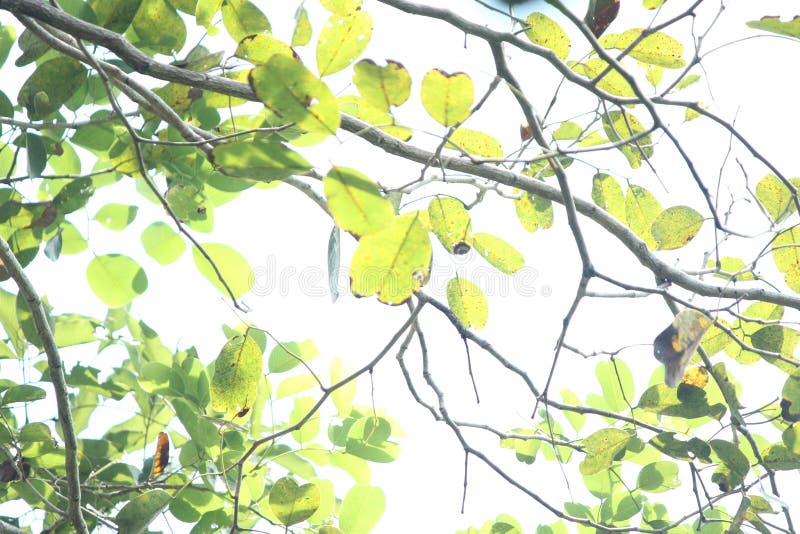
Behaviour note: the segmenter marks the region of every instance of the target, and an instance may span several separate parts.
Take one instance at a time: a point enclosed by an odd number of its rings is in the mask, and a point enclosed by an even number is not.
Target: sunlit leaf
[[[339,71],[347,67],[360,56],[369,42],[372,31],[372,20],[370,15],[364,11],[357,10],[343,16],[335,14],[331,16],[322,30],[319,38],[316,55],[317,64],[320,76],[325,76]]]
[[[220,279],[220,275],[225,281],[236,299],[250,291],[254,282],[253,272],[248,263],[239,253],[226,244],[208,243],[203,245],[205,251],[210,257],[219,271],[219,275],[206,257],[195,247],[192,250],[193,259],[198,271],[216,287],[222,294],[229,295],[227,290]]]
[[[552,201],[530,193],[522,192],[520,198],[514,200],[515,209],[518,219],[526,231],[533,232],[540,228],[545,229],[552,227],[554,220],[554,214]]]
[[[291,44],[292,47],[299,46],[305,46],[310,42],[312,35],[312,29],[307,11],[305,8],[299,7],[296,16],[296,25],[293,34]]]
[[[177,260],[182,254],[186,247],[185,241],[173,230],[165,223],[157,221],[150,225],[142,232],[141,239],[145,251],[161,265],[167,265]]]
[[[446,147],[464,152],[465,153],[487,158],[503,158],[503,151],[499,142],[492,136],[483,132],[461,127],[455,130],[448,140]]]
[[[643,39],[629,52],[630,56],[644,63],[673,69],[685,67],[685,62],[681,57],[683,53],[683,46],[680,41],[661,32],[654,32]],[[637,39],[642,35],[643,30],[639,28],[627,30],[623,33],[606,35],[598,41],[606,48],[625,50]]]
[[[249,0],[226,0],[221,7],[222,21],[229,35],[236,41],[240,41],[249,35],[260,34],[271,30],[271,26],[268,19],[258,7]]]
[[[408,72],[402,64],[392,60],[388,60],[386,66],[381,67],[371,60],[366,59],[355,63],[353,81],[362,97],[375,107],[388,111],[391,106],[398,106],[404,103],[410,96],[411,78]]]
[[[241,39],[238,45],[234,55],[256,65],[266,65],[273,56],[277,54],[293,58],[294,54],[293,50],[285,43],[268,34],[262,33],[249,34]]]
[[[172,498],[166,491],[159,489],[152,489],[133,497],[128,503],[124,505],[115,518],[120,534],[137,534],[146,530],[150,523],[155,520],[162,511],[170,502]]]
[[[405,301],[428,280],[432,255],[432,250],[428,230],[422,223],[418,213],[409,213],[395,218],[392,223],[378,231],[367,234],[362,237],[351,261],[351,289],[354,294],[360,296],[369,296],[377,293],[379,300],[384,303],[399,304]]]
[[[461,122],[468,117],[474,98],[474,89],[472,80],[466,74],[461,72],[450,74],[440,70],[436,69],[428,72],[423,78],[421,91],[422,103],[428,113],[438,122],[444,126],[452,126]]]
[[[348,491],[342,503],[339,518],[339,526],[349,534],[365,534],[370,532],[383,514],[385,507],[385,499],[383,491],[378,487],[361,484],[357,484]]]
[[[117,231],[121,231],[131,224],[135,218],[138,210],[137,206],[114,203],[109,203],[100,208],[93,219],[107,228]]]
[[[352,95],[347,95],[339,99],[340,112],[346,113],[377,127],[381,130],[403,141],[407,141],[414,135],[412,130],[403,126],[397,125],[395,119],[390,113],[379,108],[375,107],[362,98]]]
[[[783,273],[787,285],[794,291],[800,293],[800,228],[793,226],[790,229],[780,233],[772,242],[772,256],[778,270]]]
[[[609,468],[613,462],[617,454],[624,450],[632,436],[628,431],[612,428],[606,428],[598,431],[590,435],[584,441],[584,450],[586,456],[580,464],[580,470],[583,475],[590,475]]]
[[[92,259],[87,268],[86,274],[88,282],[92,290],[108,307],[113,308],[124,306],[136,297],[144,293],[148,286],[148,280],[142,268],[128,256],[117,254],[99,255]]]
[[[253,140],[234,142],[218,145],[212,150],[211,157],[213,163],[220,172],[228,176],[261,181],[268,181],[285,178],[305,172],[312,167],[302,156],[282,143],[274,141]]]
[[[564,60],[568,56],[570,47],[570,41],[568,36],[564,30],[554,21],[543,13],[537,12],[532,12],[526,19],[528,27],[525,31],[527,37],[535,44],[553,50],[559,59]]]
[[[663,211],[658,201],[647,189],[634,185],[630,185],[627,191],[625,199],[625,215],[627,224],[631,230],[647,244],[649,248],[654,250],[658,247],[658,243],[652,233],[652,226],[659,214]]]
[[[336,14],[342,15],[346,15],[355,11],[361,8],[362,2],[364,0],[319,0],[323,7]]]
[[[59,109],[85,81],[87,74],[86,68],[77,60],[64,56],[58,56],[39,65],[33,73],[23,84],[19,92],[18,98],[19,104],[27,109],[28,116],[34,120],[41,119]]]
[[[584,75],[588,78],[593,80],[602,74],[604,75],[596,82],[598,88],[614,95],[620,96],[631,97],[635,96],[634,90],[625,78],[616,70],[603,60],[599,58],[591,58],[582,63],[577,63],[572,66],[573,70]]]
[[[485,233],[473,233],[473,248],[492,265],[502,271],[508,274],[512,274],[520,269],[524,266],[524,258],[515,248],[497,236]]]
[[[265,65],[258,66],[250,72],[250,84],[258,97],[267,107],[279,114],[287,121],[292,121],[305,130],[326,135],[335,133],[339,126],[340,119],[337,102],[327,85],[317,78],[300,63],[292,58],[282,54],[274,54]]]
[[[797,202],[789,188],[779,179],[774,174],[768,174],[757,183],[755,191],[756,197],[769,214],[773,221],[777,224],[797,210]],[[793,186],[797,188],[800,187],[800,179],[795,178],[790,180]]]
[[[479,329],[484,327],[488,319],[488,303],[485,296],[479,287],[468,280],[461,278],[452,278],[448,284],[447,289],[447,297],[449,306],[464,327]]]
[[[748,21],[747,26],[751,28],[763,30],[800,39],[800,15],[796,15],[790,21],[781,21],[779,16],[766,16],[756,21]]]
[[[138,46],[147,48],[159,53],[168,54],[181,50],[185,44],[186,36],[186,28],[183,20],[169,3],[165,0],[143,0],[132,22],[132,26],[139,40],[134,43]],[[163,31],[168,27],[170,31]]]
[[[642,160],[652,157],[653,153],[653,148],[650,134],[644,135],[645,129],[639,121],[632,114],[627,112],[623,113],[618,111],[611,111],[607,114],[603,115],[603,124],[605,132],[611,142],[617,142],[637,136],[636,140],[617,148],[626,156],[631,168],[640,168]]]
[[[311,482],[300,486],[292,477],[283,477],[275,482],[269,493],[269,505],[282,524],[288,526],[301,522],[311,517],[320,505],[320,492],[318,487]]]
[[[301,342],[283,342],[275,347],[270,354],[268,362],[268,368],[270,373],[280,373],[288,371],[310,360],[319,356],[320,352],[312,340],[306,340]]]
[[[618,181],[610,175],[599,173],[593,177],[592,190],[592,198],[596,205],[603,209],[620,221],[626,221],[625,210],[625,198],[621,187]]]
[[[325,195],[328,201],[328,206],[338,227],[357,236],[373,233],[389,225],[395,217],[393,208],[388,200],[380,194],[377,184],[361,173],[353,169],[342,167],[332,167],[323,180]]]

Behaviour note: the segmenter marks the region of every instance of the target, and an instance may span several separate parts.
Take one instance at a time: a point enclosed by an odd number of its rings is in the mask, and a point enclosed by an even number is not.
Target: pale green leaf
[[[776,224],[780,222],[797,210],[797,203],[795,198],[787,186],[778,178],[772,174],[768,174],[761,179],[756,186],[755,193],[756,197]],[[789,180],[795,188],[800,187],[800,179],[794,178]]]
[[[299,46],[305,46],[310,42],[312,35],[312,29],[307,11],[305,10],[307,9],[300,7],[296,16],[296,25],[293,34],[291,44],[292,47]]]
[[[381,67],[371,60],[365,59],[355,64],[353,80],[359,92],[365,100],[377,108],[387,111],[393,106],[398,106],[407,101],[410,95],[411,83],[411,78],[408,72],[402,64],[392,60],[388,60],[386,66]]]
[[[756,21],[748,21],[747,26],[751,28],[764,30],[781,35],[784,35],[800,39],[800,15],[795,15],[790,21],[781,21],[779,16],[766,16]]]
[[[283,55],[292,58],[294,57],[294,51],[285,43],[268,34],[260,33],[258,34],[245,36],[240,40],[234,55],[256,65],[266,65],[272,57],[277,54]]]
[[[279,373],[286,372],[320,355],[318,348],[312,340],[306,340],[301,342],[283,342],[278,345],[271,351],[268,362],[268,368],[270,373]]]
[[[646,130],[636,117],[629,112],[611,111],[603,116],[603,124],[605,132],[611,142],[616,142],[638,136],[636,140],[618,147],[626,158],[633,169],[639,168],[643,159],[653,157],[653,146],[650,134],[642,135]]]
[[[644,63],[655,65],[665,68],[677,69],[685,66],[685,62],[681,57],[683,53],[683,46],[678,40],[660,32],[654,32],[643,39],[629,52],[630,56]],[[640,28],[634,28],[619,34],[608,34],[599,39],[600,44],[607,48],[622,50],[627,49],[644,31]]]
[[[659,202],[647,189],[634,185],[630,185],[627,191],[625,199],[625,215],[628,227],[640,238],[647,244],[649,248],[655,250],[658,244],[652,233],[652,225],[658,215],[663,211]]]
[[[316,54],[317,65],[320,76],[324,76],[338,72],[347,67],[361,55],[369,42],[372,32],[372,20],[369,14],[359,10],[343,16],[334,14],[330,17],[320,34]]]
[[[448,252],[455,254],[464,254],[469,251],[471,240],[470,236],[471,226],[471,221],[469,213],[460,200],[450,197],[443,196],[432,199],[428,207],[428,212],[431,229]]]
[[[624,450],[631,438],[631,434],[627,431],[614,428],[608,428],[597,431],[586,438],[583,443],[586,456],[580,464],[580,471],[584,476],[594,474],[607,469],[611,467],[615,456],[620,452]]]
[[[593,178],[592,192],[591,195],[594,202],[600,207],[617,219],[621,221],[625,221],[625,199],[619,182],[611,176],[601,173],[597,173]]]
[[[339,525],[343,531],[349,534],[366,534],[372,530],[382,515],[385,509],[385,499],[383,491],[378,487],[361,484],[357,484],[350,489],[343,500],[339,516]]]
[[[290,526],[303,521],[311,517],[320,505],[321,494],[316,484],[308,483],[301,486],[291,477],[285,477],[276,481],[269,493],[269,506],[283,525]]]
[[[487,158],[503,158],[503,151],[499,142],[492,136],[483,132],[461,127],[455,130],[448,140],[446,147],[464,152],[464,153]]]
[[[320,0],[320,4],[333,13],[340,15],[347,15],[361,8],[363,0]]]
[[[413,132],[411,129],[397,125],[393,116],[388,112],[375,107],[364,99],[353,95],[349,95],[339,98],[339,105],[341,113],[346,113],[377,127],[381,130],[403,141],[408,141],[412,136]]]
[[[215,146],[211,154],[211,161],[219,172],[231,177],[248,179],[267,182],[281,179],[306,172],[312,165],[301,156],[282,143],[274,141],[253,140],[233,142]]]
[[[361,173],[353,169],[342,167],[333,167],[323,179],[324,192],[332,215],[337,225],[342,229],[355,235],[360,236],[378,231],[390,224],[395,217],[393,208],[389,200],[380,195],[377,184]]]
[[[251,290],[254,279],[253,272],[248,263],[237,251],[225,244],[209,243],[203,245],[204,250],[211,258],[233,294],[234,298],[238,298]],[[223,294],[228,295],[228,291],[221,282],[220,277],[209,262],[195,246],[192,250],[194,262],[199,272],[215,286]]]
[[[107,228],[117,231],[121,231],[131,224],[135,218],[138,211],[137,206],[114,203],[109,203],[100,208],[93,219]]]
[[[141,239],[145,251],[161,265],[167,265],[177,260],[182,254],[187,246],[185,242],[168,224],[158,221],[150,225],[142,232]]]
[[[515,248],[497,236],[485,233],[475,233],[473,236],[473,248],[492,265],[502,271],[508,274],[512,274],[520,269],[524,266],[524,258]]]
[[[238,42],[250,35],[258,34],[271,31],[271,26],[268,19],[258,7],[249,0],[226,0],[222,5],[221,10],[223,23],[228,33],[234,40]]]
[[[88,282],[93,292],[110,308],[117,308],[127,304],[136,297],[144,293],[148,286],[147,277],[141,267],[133,260],[127,256],[118,254],[98,255],[88,264],[86,273]]]
[[[552,201],[536,195],[525,192],[521,192],[520,198],[514,200],[515,209],[518,219],[526,231],[533,232],[540,228],[545,229],[552,227],[554,219],[554,214]]]

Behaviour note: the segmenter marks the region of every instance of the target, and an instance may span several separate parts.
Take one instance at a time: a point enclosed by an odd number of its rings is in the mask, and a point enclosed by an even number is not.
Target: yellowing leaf
[[[359,10],[343,16],[334,14],[329,19],[320,34],[316,54],[317,66],[321,77],[340,71],[348,66],[360,56],[369,42],[372,31],[372,20],[369,14]]]
[[[466,254],[470,248],[470,240],[471,221],[469,213],[461,201],[451,197],[436,197],[429,203],[428,212],[431,228],[434,233],[448,252],[455,254]]]
[[[132,26],[139,40],[134,43],[138,46],[147,48],[163,54],[168,54],[181,50],[185,43],[187,33],[185,24],[174,8],[164,0],[143,0],[132,22]],[[165,31],[168,27],[169,31]]]
[[[646,131],[645,129],[635,116],[628,112],[611,111],[603,117],[603,124],[605,132],[611,142],[617,142],[623,140],[629,139],[634,136],[638,136]],[[636,169],[640,167],[643,159],[652,157],[653,151],[653,147],[650,133],[639,137],[634,141],[618,147],[630,164],[631,168]]]
[[[393,223],[378,231],[363,236],[360,240],[351,262],[351,289],[356,296],[369,296],[377,293],[379,301],[390,304],[399,304],[405,301],[427,281],[432,257],[432,250],[427,228],[422,224],[418,213],[410,213],[395,218]]]
[[[387,111],[393,106],[398,106],[404,103],[410,96],[411,78],[408,72],[402,64],[389,59],[385,67],[379,66],[369,59],[358,61],[354,67],[353,81],[364,99],[377,108]]]
[[[256,67],[250,72],[250,84],[258,97],[267,107],[281,116],[287,121],[294,122],[303,129],[325,135],[334,134],[339,127],[340,119],[337,102],[327,85],[316,77],[301,64],[290,57],[275,53],[265,65]]]
[[[757,183],[755,192],[756,197],[769,214],[772,219],[775,223],[779,223],[791,214],[796,211],[796,200],[787,186],[778,178],[772,174],[768,174]],[[796,187],[800,187],[800,179],[794,178],[789,181]]]
[[[520,198],[514,200],[515,209],[518,219],[526,231],[533,232],[540,228],[545,229],[552,227],[554,216],[552,201],[523,191]]]
[[[526,35],[529,39],[533,43],[551,50],[563,61],[569,55],[570,41],[565,31],[554,21],[543,13],[535,12],[526,17],[526,21],[529,27],[525,31]]]
[[[600,430],[590,435],[584,441],[584,450],[586,456],[579,466],[581,473],[585,476],[591,475],[607,469],[611,466],[616,455],[625,449],[632,436],[626,431],[613,428],[609,428]]]
[[[593,178],[593,183],[591,196],[596,205],[603,209],[620,221],[625,221],[625,200],[621,187],[615,178],[606,174],[598,173]]]
[[[649,35],[636,45],[629,55],[642,62],[667,68],[681,68],[685,66],[685,61],[681,59],[683,52],[683,45],[677,40],[661,32],[656,32]],[[641,28],[627,30],[619,34],[608,34],[598,41],[606,48],[625,50],[643,33]]]
[[[260,34],[246,36],[240,40],[234,55],[256,65],[266,65],[273,55],[279,54],[291,57],[295,56],[294,51],[285,43],[268,34]]]
[[[515,248],[500,238],[490,234],[484,233],[475,233],[473,236],[473,246],[477,252],[487,260],[491,265],[508,274],[512,274],[520,269],[524,266],[524,258]]]
[[[394,216],[394,209],[389,200],[380,195],[377,184],[361,173],[355,170],[343,167],[333,167],[323,180],[324,190],[328,202],[328,206],[337,225],[342,229],[355,235],[360,236],[378,231],[392,223]]]
[[[593,80],[605,71],[605,75],[596,82],[598,88],[614,95],[621,96],[631,97],[635,96],[633,89],[627,81],[622,76],[619,72],[609,67],[608,63],[601,59],[597,58],[592,58],[583,63],[575,64],[572,68],[577,72],[582,73],[588,78]]]
[[[336,14],[341,15],[346,15],[360,9],[363,0],[319,0],[323,7]]]
[[[211,381],[210,391],[212,408],[217,411],[229,414],[237,414],[243,410],[251,408],[256,395],[256,389],[263,372],[262,351],[257,342],[249,334],[232,336],[226,343],[215,361],[213,377]]]
[[[226,0],[221,8],[222,17],[223,23],[231,38],[238,42],[250,35],[259,34],[270,31],[271,26],[267,18],[259,8],[249,0]]]
[[[281,523],[287,527],[303,521],[311,517],[320,505],[320,489],[313,483],[309,483],[299,486],[292,477],[285,477],[276,481],[269,493],[269,505]]]
[[[296,24],[291,43],[292,46],[304,46],[309,43],[312,35],[312,29],[307,11],[305,10],[307,9],[300,7],[296,16]]]
[[[457,128],[449,138],[446,147],[462,151],[468,154],[488,158],[503,158],[503,153],[502,148],[499,142],[492,136],[483,132],[466,128]]]
[[[772,256],[778,270],[784,274],[787,285],[795,292],[800,293],[800,228],[795,226],[790,229],[779,234],[772,242]]]
[[[633,185],[628,188],[625,200],[625,215],[628,227],[640,238],[647,244],[648,248],[655,250],[657,246],[657,242],[652,233],[652,225],[658,215],[663,211],[659,202],[648,190],[639,186]]]
[[[670,250],[683,247],[697,235],[704,221],[702,215],[692,208],[685,206],[673,206],[660,213],[653,222],[651,228],[652,237],[656,240],[658,250]]]
[[[212,243],[202,245],[204,249],[214,262],[222,277],[228,285],[233,294],[234,298],[238,298],[251,290],[254,282],[254,274],[246,260],[236,251],[227,245]],[[194,262],[199,272],[207,279],[221,292],[226,295],[228,294],[217,273],[209,262],[195,247],[192,251]]]
[[[450,280],[447,287],[447,297],[450,308],[465,328],[473,327],[477,329],[483,328],[486,324],[488,317],[488,303],[485,296],[478,286],[467,280],[462,278],[455,278]]]
[[[423,78],[421,92],[422,103],[426,110],[436,121],[445,126],[452,126],[461,122],[468,117],[474,97],[474,88],[472,80],[464,73],[449,74],[441,70],[436,69],[428,72]]]

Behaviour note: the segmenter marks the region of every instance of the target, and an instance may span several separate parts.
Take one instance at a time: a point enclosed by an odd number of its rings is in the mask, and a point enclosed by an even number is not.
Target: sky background
[[[223,242],[243,253],[258,274],[256,290],[242,299],[253,310],[244,319],[285,341],[313,339],[323,355],[311,365],[323,377],[332,358],[341,357],[356,369],[375,356],[408,315],[405,307],[388,308],[372,298],[357,299],[350,295],[343,277],[338,302],[332,303],[327,287],[326,255],[331,219],[300,193],[287,186],[264,191],[252,191],[216,211],[213,235],[196,234],[202,242]],[[555,520],[548,512],[500,480],[475,458],[471,459],[465,512],[461,514],[464,453],[448,428],[415,403],[405,387],[392,351],[369,378],[359,378],[359,401],[366,406],[372,402],[402,425],[401,458],[387,465],[371,464],[374,484],[386,491],[387,509],[375,532],[452,532],[508,512],[528,528]],[[555,228],[528,235],[517,221],[511,200],[491,198],[471,211],[474,230],[500,235],[524,254],[527,266],[511,278],[493,269],[473,253],[455,259],[434,242],[434,265],[426,293],[443,300],[446,283],[456,274],[478,281],[490,300],[489,324],[479,334],[516,364],[529,370],[539,389],[543,386],[563,317],[573,297],[580,275],[580,263],[561,206],[555,205]],[[163,268],[145,254],[138,236],[153,220],[165,220],[162,210],[139,197],[129,179],[114,187],[98,190],[87,211],[70,218],[89,241],[92,254],[122,252],[139,261],[149,276],[149,290],[133,302],[131,313],[156,328],[167,347],[197,347],[204,364],[213,360],[226,340],[220,325],[238,323],[237,313],[195,269],[188,250],[177,263]],[[682,99],[699,98],[731,121],[789,176],[797,175],[795,62],[798,42],[776,37],[760,37],[724,47],[703,60],[705,81],[682,93]],[[371,0],[364,2],[376,25],[364,58],[400,60],[412,73],[412,99],[397,111],[398,121],[416,127],[413,144],[433,149],[444,132],[424,111],[419,100],[420,79],[430,68],[467,72],[475,83],[477,100],[495,76],[486,44],[434,21],[409,16]],[[454,418],[491,424],[498,429],[530,428],[531,402],[525,390],[485,354],[472,347],[472,364],[482,403],[475,404],[461,338],[440,314],[428,308],[420,317],[428,337],[432,372],[445,392]],[[652,355],[652,339],[670,322],[670,313],[658,298],[640,299],[586,299],[570,327],[567,342],[587,352],[624,349],[619,355],[634,371],[637,398],[660,371]],[[349,134],[344,133],[302,153],[324,173],[331,164],[359,169],[382,185],[400,185],[419,175],[419,166],[384,154]],[[41,257],[26,271],[57,312],[76,312],[103,318],[106,308],[91,294],[84,273],[92,255],[64,256],[55,264]],[[652,160],[659,177],[646,170],[632,172],[617,153],[609,154],[609,168],[623,169],[632,182],[648,187],[666,206],[681,203],[707,213],[683,166],[664,141]],[[585,496],[581,481],[572,479],[569,489],[556,463],[539,460],[532,466],[521,466],[509,450],[495,451],[492,457],[538,489],[548,479],[546,498],[555,505]],[[652,279],[621,246],[606,238],[602,229],[582,218],[593,259],[601,271],[628,282],[652,285]],[[757,35],[742,23],[766,15],[793,15],[791,3],[775,2],[730,2],[704,49]],[[498,138],[507,153],[519,146],[520,113],[507,89],[501,88],[466,126],[486,131]],[[684,138],[707,183],[715,184],[729,140],[720,130],[690,123],[676,128]],[[511,67],[538,111],[545,109],[560,78],[543,61],[509,50]],[[565,351],[551,391],[567,387],[581,395],[599,392],[593,362]],[[140,204],[137,220],[121,235],[90,221],[96,210],[109,201]],[[700,268],[704,252],[715,244],[709,223],[689,247],[661,256],[683,268]],[[63,351],[68,367],[76,363],[109,369],[126,357],[121,350],[109,349],[97,356],[92,345]],[[509,29],[509,20],[473,1],[435,2],[497,29]],[[294,2],[262,2],[277,37],[289,42],[293,28]],[[639,17],[639,2],[627,0],[609,33],[648,23],[652,12]],[[575,163],[567,172],[575,195],[589,199],[593,170]],[[585,95],[566,91],[550,121],[568,120],[570,109],[586,110]],[[327,14],[308,3],[315,38],[300,52],[307,65],[313,66],[313,47]],[[325,79],[336,94],[356,94],[349,69]],[[731,225],[754,234],[765,231],[765,223],[747,209]],[[520,18],[537,9],[555,17],[549,5],[534,0],[514,7]],[[348,235],[342,235],[343,274],[357,242]],[[707,1],[696,25],[703,28],[716,13],[719,3]],[[122,407],[102,411],[97,423],[129,417]],[[405,359],[421,384],[418,350],[413,345]],[[470,203],[475,193],[470,187],[446,188]],[[489,450],[497,447],[497,438],[468,433]],[[660,21],[689,3],[670,0]],[[751,186],[766,173],[764,169],[749,163]],[[573,30],[569,29],[574,51],[588,49]],[[728,162],[722,173],[735,182],[738,166]],[[750,250],[743,240],[722,244],[729,250]],[[582,16],[588,2],[568,2],[568,6]],[[350,483],[346,476],[332,475],[338,490]],[[231,47],[231,43],[207,38],[204,45]],[[771,260],[758,265],[767,274],[775,273]],[[427,206],[427,196],[409,206],[409,210]],[[290,404],[277,405],[276,413],[288,413]],[[3,88],[12,99],[18,90]],[[750,408],[765,399],[751,399]],[[176,532],[186,525],[171,523]],[[667,30],[680,39],[686,34]],[[739,371],[728,358],[725,365]]]

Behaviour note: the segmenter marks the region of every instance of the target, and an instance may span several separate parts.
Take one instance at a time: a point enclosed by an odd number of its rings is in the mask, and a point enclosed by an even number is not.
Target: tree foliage
[[[370,466],[399,460],[401,422],[388,406],[360,402],[356,390],[380,366],[398,365],[408,398],[442,426],[466,459],[463,489],[469,494],[477,461],[492,473],[479,483],[529,498],[530,516],[499,515],[463,532],[737,532],[741,529],[795,532],[800,444],[800,360],[796,357],[800,283],[799,179],[790,177],[715,101],[706,66],[714,52],[703,40],[725,21],[743,35],[798,44],[798,20],[769,16],[739,20],[725,12],[725,2],[591,0],[585,15],[556,0],[534,8],[477,6],[498,17],[489,25],[429,2],[338,0],[292,2],[293,19],[269,3],[246,0],[0,0],[0,63],[8,81],[0,94],[0,287],[0,488],[3,532],[31,528],[52,532],[143,531],[163,520],[195,533],[254,529],[325,534],[424,529],[415,517],[407,525],[377,526],[391,495],[372,482]],[[182,325],[185,346],[171,348],[157,333],[164,326],[137,315],[136,302],[189,253],[197,270],[244,318],[257,275],[246,257],[214,227],[257,194],[275,194],[275,187],[295,189],[308,198],[308,211],[324,212],[329,291],[336,302],[340,270],[352,295],[386,304],[369,328],[396,321],[380,348],[352,341],[359,358],[329,358],[310,336],[292,341],[262,325],[218,319],[225,340],[211,353],[195,348],[187,303],[163,302]],[[504,303],[464,268],[435,288],[433,263],[481,266],[504,280],[521,279],[532,260],[516,236],[521,228],[535,245],[557,231],[559,244],[535,261],[579,267],[561,290],[574,293],[559,331],[543,333],[518,309],[524,328],[492,323]],[[584,308],[610,331],[615,327],[590,302],[624,296],[624,315],[650,336],[660,368],[649,347],[620,344],[609,351],[581,334]],[[382,39],[398,26],[409,35],[422,19],[442,31],[420,47],[465,40],[471,63],[427,65],[403,43]],[[99,316],[51,307],[34,272],[77,287],[108,310]],[[521,387],[525,403],[475,420],[463,418],[470,401],[450,383],[455,374],[477,399],[503,399],[506,387]],[[468,366],[435,367],[427,338],[456,335]],[[556,343],[519,358],[502,337],[531,336],[530,330]],[[117,366],[85,365],[61,356],[75,350],[127,355]],[[472,363],[501,368],[502,384],[477,381]],[[64,276],[61,266],[73,255],[85,258],[85,277]],[[119,234],[112,252],[97,246],[96,225]],[[344,162],[334,155],[349,142],[364,154]],[[509,215],[519,221],[514,231],[492,223]],[[498,422],[522,411],[529,415],[516,426]],[[650,313],[653,296],[673,315]],[[150,265],[129,245],[140,240]],[[413,171],[393,173],[391,160]]]

